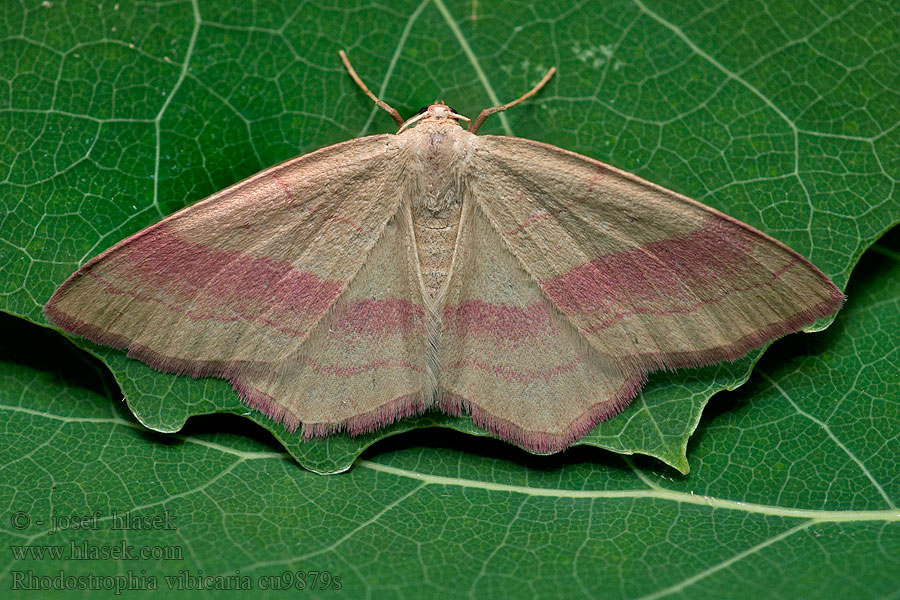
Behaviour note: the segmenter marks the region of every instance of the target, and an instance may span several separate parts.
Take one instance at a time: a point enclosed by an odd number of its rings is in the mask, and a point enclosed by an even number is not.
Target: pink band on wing
[[[465,338],[472,336],[488,338],[497,341],[516,341],[548,334],[554,329],[548,309],[540,303],[534,303],[524,307],[514,305],[490,303],[480,300],[468,300],[458,304],[445,306],[443,320],[445,326],[453,329],[458,337]]]
[[[760,264],[751,256],[752,240],[740,227],[725,220],[716,219],[705,222],[704,226],[683,237],[667,239],[602,256],[541,283],[542,288],[558,307],[566,313],[590,313],[598,310],[609,311],[621,306],[633,307],[639,303],[656,308],[663,307],[674,309],[692,304],[698,296],[698,285],[720,291],[729,281],[742,282],[741,272]],[[687,287],[686,281],[691,282],[691,287]]]
[[[293,265],[264,257],[231,250],[217,250],[188,242],[161,226],[149,231],[127,246],[114,258],[121,276],[139,281],[143,287],[149,285],[165,291],[167,297],[178,296],[201,304],[205,309],[214,313],[220,308],[227,313],[233,311],[239,314],[246,312],[248,317],[259,313],[257,309],[247,310],[257,304],[264,303],[270,310],[299,316],[304,319],[319,315],[328,310],[343,289],[342,282],[325,280],[312,273],[296,269]]]
[[[333,329],[345,334],[375,336],[385,334],[420,332],[424,331],[424,308],[408,300],[398,299],[367,299],[350,301],[344,306],[336,307]]]

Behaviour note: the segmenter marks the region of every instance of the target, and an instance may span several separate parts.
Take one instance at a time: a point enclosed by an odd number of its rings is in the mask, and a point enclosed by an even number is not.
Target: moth
[[[477,425],[532,452],[558,452],[622,410],[637,394],[650,372],[730,360],[838,310],[843,293],[805,258],[769,236],[714,209],[602,162],[537,141],[476,133],[486,118],[534,96],[554,72],[516,101],[484,110],[473,122],[439,101],[407,121],[366,87],[340,51],[351,78],[401,126],[397,134],[372,135],[333,145],[273,166],[172,215],[121,242],[86,263],[53,294],[43,312],[58,328],[119,349],[163,372],[228,379],[245,403],[307,438],[342,432],[359,434],[434,407],[454,415],[469,413]]]

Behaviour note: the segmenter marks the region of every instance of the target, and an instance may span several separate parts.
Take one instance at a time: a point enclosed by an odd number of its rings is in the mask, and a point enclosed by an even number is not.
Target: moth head
[[[453,108],[440,101],[435,102],[422,108],[418,111],[417,115],[404,122],[397,134],[400,134],[412,125],[418,122],[430,122],[453,121],[457,123],[461,120],[469,122],[470,119],[457,113]]]
[[[427,113],[426,119],[434,119],[438,120],[447,119],[452,119],[457,120],[465,118],[454,109],[443,102],[439,100],[420,109],[417,114],[422,114]]]

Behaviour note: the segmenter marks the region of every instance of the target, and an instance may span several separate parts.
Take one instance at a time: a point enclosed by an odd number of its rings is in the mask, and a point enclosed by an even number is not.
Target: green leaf
[[[900,18],[891,3],[864,2],[848,6],[721,4],[708,8],[688,3],[447,3],[439,1],[335,8],[312,4],[216,2],[152,3],[1,3],[0,22],[0,201],[6,209],[0,229],[0,309],[42,324],[41,306],[61,282],[91,256],[179,208],[281,160],[356,136],[396,130],[394,124],[359,92],[341,66],[336,51],[344,47],[368,85],[406,116],[439,97],[466,115],[521,94],[553,64],[560,72],[539,97],[488,120],[482,132],[512,134],[558,145],[619,166],[718,208],[792,245],[843,287],[862,252],[900,216],[900,205],[892,198],[900,170],[896,149],[900,99],[895,85]],[[213,412],[242,413],[269,429],[305,467],[322,472],[342,471],[371,443],[396,433],[434,424],[484,436],[470,421],[429,414],[360,438],[335,437],[307,444],[243,406],[227,384],[162,375],[117,353],[80,342],[112,369],[131,409],[149,429],[178,431],[189,416]],[[686,445],[711,394],[744,383],[760,352],[734,363],[656,375],[624,414],[597,427],[582,443],[628,454],[642,452],[687,473]]]
[[[272,581],[299,584],[297,573],[326,572],[349,597],[395,598],[536,597],[585,598],[896,598],[900,558],[900,347],[900,229],[879,251],[868,254],[854,275],[848,304],[825,334],[792,337],[775,344],[742,390],[717,397],[692,440],[692,473],[683,476],[651,459],[630,459],[585,446],[553,457],[535,457],[490,439],[475,440],[443,429],[413,432],[384,443],[341,476],[322,477],[300,468],[265,431],[228,416],[195,418],[184,435],[167,436],[145,431],[126,410],[103,368],[51,332],[7,316],[1,322],[8,334],[0,351],[0,408],[4,430],[0,449],[0,504],[4,509],[0,531],[7,558],[0,566],[0,589],[50,586],[61,571],[67,581],[139,587],[197,584],[199,575],[241,577],[262,597],[286,595],[259,589]],[[129,545],[135,561],[75,560],[73,553],[111,551]],[[86,522],[88,528],[53,531],[55,516]],[[129,529],[113,529],[124,514],[130,514]],[[170,560],[139,557],[143,551],[165,554]]]

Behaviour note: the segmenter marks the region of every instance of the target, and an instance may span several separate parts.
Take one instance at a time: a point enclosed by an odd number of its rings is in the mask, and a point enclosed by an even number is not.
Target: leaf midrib
[[[642,478],[648,485],[648,489],[598,490],[565,490],[550,488],[542,488],[420,473],[383,464],[370,460],[358,460],[353,466],[421,482],[428,485],[438,485],[526,495],[536,497],[584,499],[639,499],[662,500],[717,509],[736,510],[752,514],[807,519],[813,522],[854,522],[869,521],[900,522],[900,510],[894,509],[880,510],[827,510],[801,509],[724,499],[712,496],[670,490],[656,486]],[[242,462],[250,460],[294,460],[287,452],[257,452],[237,451],[220,444],[183,435],[172,435],[176,439],[188,443],[197,444],[222,453],[236,456],[238,460],[227,467],[229,471]],[[142,426],[117,417],[105,418],[85,418],[61,416],[16,406],[0,405],[0,411],[16,412],[69,423],[89,423],[122,426],[141,431],[146,431]]]

